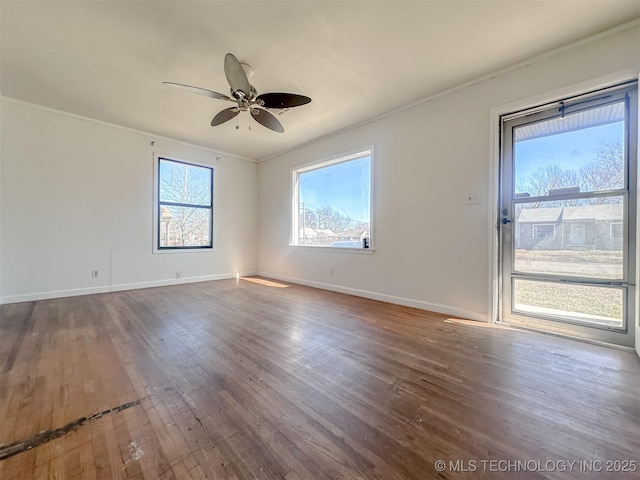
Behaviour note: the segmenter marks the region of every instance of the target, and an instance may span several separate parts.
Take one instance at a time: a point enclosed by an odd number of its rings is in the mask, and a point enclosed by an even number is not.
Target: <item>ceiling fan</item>
[[[231,97],[214,91],[198,87],[171,82],[163,82],[163,84],[183,89],[190,92],[221,100],[234,102],[238,105],[224,109],[214,116],[211,122],[211,126],[216,126],[231,120],[243,111],[248,111],[255,120],[267,128],[279,133],[284,133],[284,128],[278,120],[268,109],[286,109],[304,105],[312,102],[310,98],[302,95],[287,93],[266,93],[258,95],[256,89],[249,82],[245,67],[252,73],[251,67],[245,64],[241,64],[233,54],[227,52],[224,62],[224,69],[226,78],[230,86],[230,93]]]

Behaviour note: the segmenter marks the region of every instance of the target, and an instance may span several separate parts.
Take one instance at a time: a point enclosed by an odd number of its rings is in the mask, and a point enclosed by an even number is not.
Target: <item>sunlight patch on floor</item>
[[[266,286],[278,288],[288,288],[289,286],[285,284],[280,283],[264,279],[258,278],[246,277],[242,277],[239,279]]]

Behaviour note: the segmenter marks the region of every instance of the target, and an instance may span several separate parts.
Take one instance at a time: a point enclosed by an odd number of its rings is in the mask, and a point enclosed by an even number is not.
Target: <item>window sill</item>
[[[337,247],[318,246],[302,245],[296,245],[290,244],[289,247],[294,249],[307,250],[324,251],[328,251],[340,253],[345,253],[366,254],[371,255],[375,253],[375,248],[359,248]]]
[[[174,254],[179,253],[183,254],[192,253],[215,253],[215,247],[211,248],[188,248],[166,249],[161,249],[153,248],[153,254]]]

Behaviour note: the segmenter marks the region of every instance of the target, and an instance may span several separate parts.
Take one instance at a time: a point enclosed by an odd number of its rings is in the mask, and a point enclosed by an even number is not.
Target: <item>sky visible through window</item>
[[[370,223],[370,194],[371,172],[370,166],[371,158],[368,154],[367,156],[306,172],[300,174],[299,178],[300,204],[304,204],[304,209],[319,210],[324,207],[330,207],[335,210],[355,221]]]
[[[562,169],[579,173],[582,168],[598,159],[598,154],[608,145],[623,144],[624,136],[624,121],[614,122],[583,129],[516,142],[514,151],[515,163],[516,189],[523,184],[538,170],[547,166],[556,165]]]
[[[198,205],[208,205],[211,201],[211,169],[207,168],[169,160],[161,159],[159,164],[160,186],[160,201],[167,202],[195,204]]]

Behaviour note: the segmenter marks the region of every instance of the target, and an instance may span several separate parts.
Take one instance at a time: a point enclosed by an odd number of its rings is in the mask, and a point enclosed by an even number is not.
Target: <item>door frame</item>
[[[499,227],[500,213],[500,168],[501,146],[501,117],[514,112],[530,109],[562,100],[566,98],[590,93],[595,90],[612,87],[621,83],[640,79],[638,69],[626,69],[617,72],[525,98],[517,101],[492,107],[489,113],[490,156],[488,196],[489,240],[487,299],[487,323],[499,323],[501,282],[502,278],[500,270],[500,231]],[[636,334],[635,348],[640,356],[640,321],[637,314],[634,321]],[[633,348],[606,343],[605,344],[628,350]],[[637,297],[635,304],[637,311],[640,305]],[[596,340],[589,340],[595,343],[603,343]],[[640,289],[636,288],[636,298]],[[556,335],[565,336],[560,333],[552,333]],[[636,268],[636,276],[640,273]],[[635,257],[640,258],[640,254]]]

